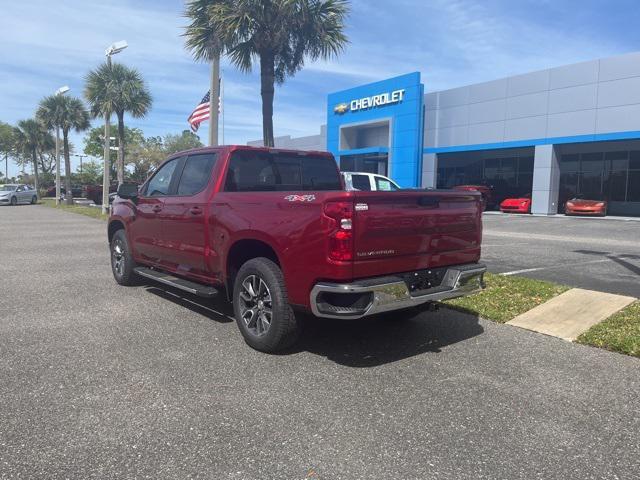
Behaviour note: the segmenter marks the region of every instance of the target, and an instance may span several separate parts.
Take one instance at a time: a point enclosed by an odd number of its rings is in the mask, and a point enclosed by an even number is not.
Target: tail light
[[[331,220],[331,224],[328,245],[328,255],[331,260],[340,261],[349,261],[353,259],[353,233],[352,229],[353,211],[353,205],[349,202],[327,202],[324,207],[324,214]]]

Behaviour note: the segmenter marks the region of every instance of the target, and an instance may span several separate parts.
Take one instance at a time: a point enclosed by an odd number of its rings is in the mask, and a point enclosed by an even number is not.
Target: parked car
[[[521,197],[515,198],[509,198],[502,201],[500,205],[500,211],[504,213],[520,213],[524,214],[531,213],[531,194],[528,194]]]
[[[607,202],[600,200],[592,200],[581,198],[574,198],[565,202],[565,215],[605,216],[607,213]]]
[[[37,203],[37,192],[29,186],[24,184],[6,184],[4,185],[0,185],[0,205],[10,205],[14,206],[20,204],[33,204]]]
[[[360,191],[391,191],[400,190],[400,187],[394,181],[383,175],[364,172],[341,172],[345,183],[345,188],[351,191],[355,190]]]
[[[484,205],[484,211],[488,208],[494,208],[493,191],[491,186],[479,184],[480,185],[460,185],[452,187],[454,190],[465,191],[476,191],[480,192]]]
[[[84,185],[82,188],[82,197],[92,200],[95,204],[100,205],[102,204],[102,196],[103,190],[102,185]],[[112,183],[109,188],[109,194],[117,192],[117,183]]]
[[[223,295],[233,304],[236,322],[248,345],[270,353],[295,343],[299,329],[296,313],[302,310],[325,318],[354,319],[389,311],[415,307],[427,309],[432,302],[465,295],[482,289],[485,266],[479,264],[482,229],[481,198],[477,192],[406,190],[394,192],[345,191],[334,158],[328,153],[279,150],[240,146],[195,149],[172,156],[141,186],[122,184],[112,206],[108,229],[113,276],[120,285],[131,285],[140,276],[204,297]]]

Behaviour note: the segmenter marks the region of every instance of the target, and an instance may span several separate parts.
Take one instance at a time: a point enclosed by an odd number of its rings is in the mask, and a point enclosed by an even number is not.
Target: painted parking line
[[[607,259],[596,260],[587,262],[580,262],[578,263],[574,262],[542,267],[531,268],[527,269],[518,270],[501,273],[498,275],[504,276],[508,276],[539,271],[548,270],[567,267],[573,267],[592,264],[605,263],[611,261],[608,257]]]

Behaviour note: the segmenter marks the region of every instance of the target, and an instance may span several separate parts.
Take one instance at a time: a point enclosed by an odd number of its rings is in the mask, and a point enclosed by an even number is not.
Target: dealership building
[[[426,94],[420,73],[416,72],[330,94],[327,103],[327,123],[320,128],[320,134],[300,138],[276,137],[276,147],[312,150],[328,150],[334,154],[342,170],[375,172],[389,176],[403,187],[433,187],[446,188],[458,185],[491,184],[497,197],[532,195],[532,213],[545,215],[562,212],[565,201],[576,196],[608,201],[610,215],[640,216],[640,52],[564,66]]]

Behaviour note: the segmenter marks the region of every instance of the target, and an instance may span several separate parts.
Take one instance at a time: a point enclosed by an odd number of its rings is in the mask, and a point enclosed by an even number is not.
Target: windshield
[[[0,185],[0,191],[13,191],[15,190],[17,186],[15,185]]]

